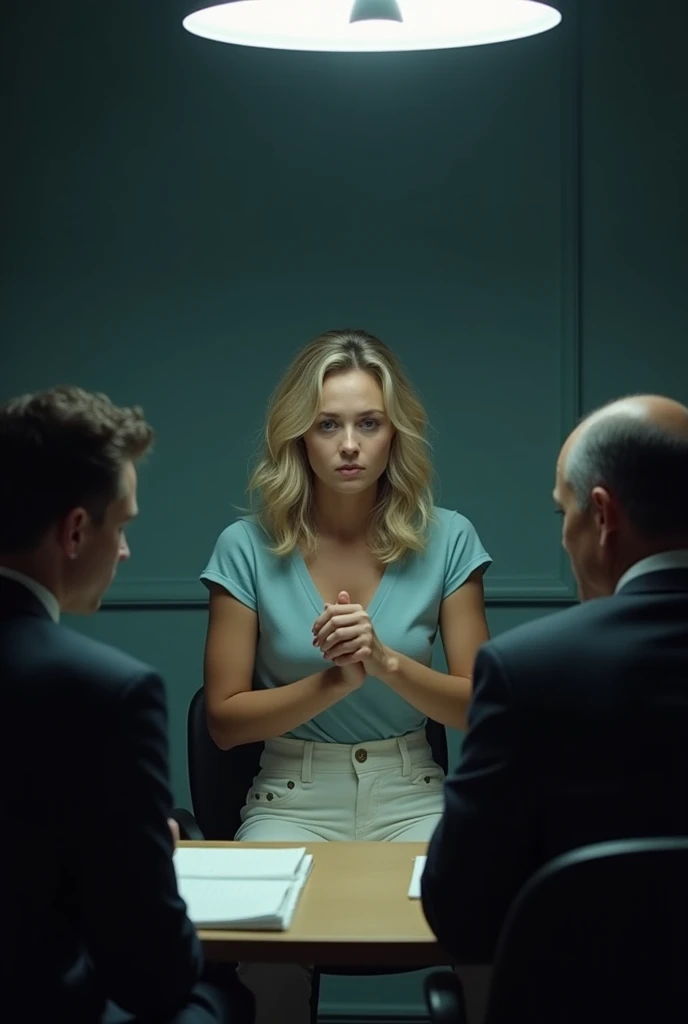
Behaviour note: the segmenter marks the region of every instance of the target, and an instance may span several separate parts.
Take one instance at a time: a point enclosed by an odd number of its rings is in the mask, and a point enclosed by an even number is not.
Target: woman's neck
[[[320,487],[315,494],[315,519],[317,532],[322,538],[343,543],[352,543],[367,539],[370,516],[377,499],[376,487],[355,495],[342,495]]]

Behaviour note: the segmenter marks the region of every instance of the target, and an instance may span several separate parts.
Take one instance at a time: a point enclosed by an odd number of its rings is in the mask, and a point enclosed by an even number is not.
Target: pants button
[[[288,781],[287,786],[288,789],[293,789],[295,785],[293,781]]]
[[[360,763],[364,763],[367,759],[368,754],[366,750],[360,747],[355,753],[355,759]]]
[[[266,796],[266,798],[268,801],[272,801],[273,799],[273,794],[270,792],[268,792]]]

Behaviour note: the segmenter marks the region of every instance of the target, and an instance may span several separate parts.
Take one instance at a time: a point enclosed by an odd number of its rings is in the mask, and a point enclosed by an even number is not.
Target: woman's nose
[[[358,451],[358,443],[353,433],[354,432],[346,432],[341,447],[342,452],[351,453]]]

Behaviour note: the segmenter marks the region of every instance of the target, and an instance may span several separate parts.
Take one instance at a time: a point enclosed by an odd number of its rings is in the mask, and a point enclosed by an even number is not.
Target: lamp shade
[[[441,49],[501,42],[537,34],[555,27],[561,20],[560,12],[547,4],[533,0],[371,0],[249,0],[235,0],[196,11],[185,18],[182,24],[190,33],[220,42],[277,49],[320,51],[388,51]]]

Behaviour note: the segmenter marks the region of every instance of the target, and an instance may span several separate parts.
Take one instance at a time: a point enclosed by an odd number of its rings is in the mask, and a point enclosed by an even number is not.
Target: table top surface
[[[426,853],[428,843],[354,842],[288,843],[267,843],[181,842],[180,846],[279,848],[305,846],[314,858],[313,868],[301,896],[290,929],[284,932],[216,930],[198,930],[209,960],[247,960],[269,962],[316,963],[320,965],[366,965],[420,967],[447,964],[450,960],[438,944],[425,919],[419,899],[409,899],[408,893],[415,857]]]

